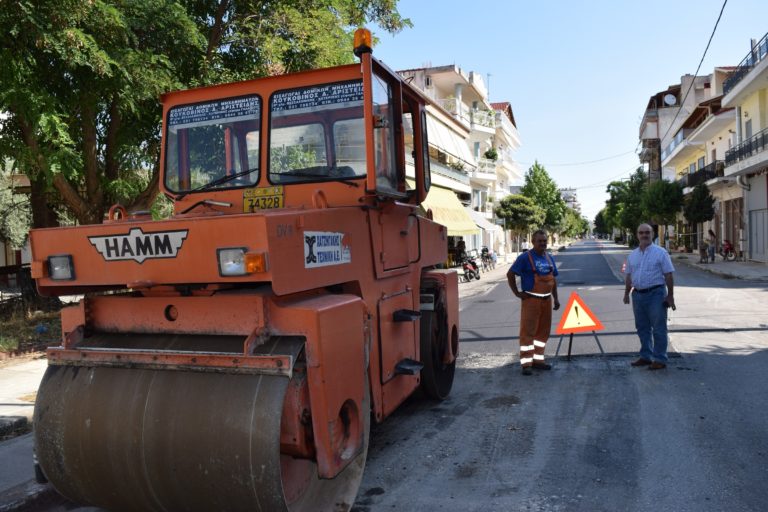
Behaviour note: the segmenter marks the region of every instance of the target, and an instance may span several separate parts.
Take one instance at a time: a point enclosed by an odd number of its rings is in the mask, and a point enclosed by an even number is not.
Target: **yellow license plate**
[[[248,213],[259,210],[281,208],[284,206],[284,190],[283,186],[268,187],[245,190],[243,196],[243,212]]]

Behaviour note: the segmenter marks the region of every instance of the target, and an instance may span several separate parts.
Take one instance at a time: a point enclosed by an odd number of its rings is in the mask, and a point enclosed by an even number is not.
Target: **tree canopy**
[[[684,216],[689,223],[693,224],[710,221],[715,216],[714,205],[715,200],[708,187],[705,183],[701,183],[694,188],[692,192],[688,197],[683,209]]]
[[[626,181],[613,181],[607,187],[606,191],[609,195],[604,213],[608,226],[618,228],[625,232],[634,233],[638,225],[645,221],[642,200],[647,183],[647,174],[639,167]]]
[[[526,174],[524,180],[524,184],[521,190],[521,194],[533,200],[533,202],[544,210],[545,214],[544,225],[549,229],[554,229],[559,225],[566,211],[566,206],[561,196],[556,183],[552,179],[542,165],[535,161]]]
[[[32,183],[31,204],[35,227],[56,225],[56,208],[62,206],[80,223],[100,223],[108,206],[118,201],[148,210],[157,193],[161,107],[158,100],[160,93],[182,88],[227,82],[352,62],[352,30],[367,22],[374,22],[392,34],[411,24],[397,12],[397,0],[314,0],[310,2],[235,0],[125,0],[121,2],[65,0],[32,2],[6,2],[0,10],[0,62],[0,109],[9,115],[0,125],[0,156],[13,158]]]
[[[641,199],[641,206],[643,211],[644,217],[657,224],[666,225],[673,223],[683,204],[683,195],[682,188],[679,183],[659,180],[647,186]]]
[[[545,213],[543,209],[534,203],[528,196],[516,195],[509,195],[501,199],[494,212],[497,217],[504,219],[506,228],[518,234],[521,234],[540,227],[543,223],[545,218]]]

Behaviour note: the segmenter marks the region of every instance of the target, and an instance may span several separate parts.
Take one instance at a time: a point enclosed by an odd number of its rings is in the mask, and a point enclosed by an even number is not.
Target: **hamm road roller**
[[[47,351],[49,363],[36,400],[34,441],[39,468],[61,494],[75,502],[121,511],[339,511],[351,509],[363,474],[371,421],[381,422],[420,387],[428,398],[444,399],[451,390],[458,348],[458,296],[456,272],[439,268],[446,258],[447,230],[419,207],[431,187],[425,110],[427,99],[371,55],[370,33],[356,34],[356,64],[164,94],[160,191],[173,201],[175,211],[169,219],[153,221],[148,214],[113,206],[103,224],[34,230],[31,234],[33,276],[42,295],[83,295],[83,300],[62,310],[62,344]],[[406,182],[406,161],[415,167],[414,181]]]

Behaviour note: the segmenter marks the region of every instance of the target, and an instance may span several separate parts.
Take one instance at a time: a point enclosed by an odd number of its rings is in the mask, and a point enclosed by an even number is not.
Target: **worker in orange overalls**
[[[558,271],[552,256],[547,253],[547,232],[539,229],[533,235],[533,248],[521,253],[513,264],[507,274],[509,285],[515,296],[521,299],[520,344],[520,361],[523,375],[532,375],[532,369],[550,370],[552,366],[544,361],[544,352],[551,328],[552,310],[558,310],[560,306],[557,290],[556,278]],[[516,276],[520,277],[522,291],[518,290]]]

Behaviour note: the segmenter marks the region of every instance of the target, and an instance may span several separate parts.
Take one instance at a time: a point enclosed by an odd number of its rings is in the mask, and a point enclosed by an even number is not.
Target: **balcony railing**
[[[468,107],[461,102],[454,98],[444,98],[438,100],[438,103],[447,111],[458,118],[468,123],[470,122],[469,116]]]
[[[719,177],[724,177],[724,161],[720,160],[717,160],[709,164],[695,172],[682,177],[678,182],[684,187],[694,187],[709,180]]]
[[[725,157],[725,166],[727,167],[732,165],[739,161],[746,159],[768,148],[768,127],[740,144],[727,151]]]
[[[470,119],[472,124],[477,124],[489,128],[495,128],[496,124],[496,119],[495,112],[491,112],[482,110],[476,110],[471,112],[471,116]]]
[[[723,85],[723,95],[727,94],[760,62],[768,56],[768,34],[766,34],[751,50],[748,54],[737,67],[735,71],[725,81]]]
[[[688,129],[681,129],[675,136],[674,138],[662,152],[661,155],[661,160],[664,161],[674,150],[678,146],[683,143],[683,142],[687,136],[692,130]]]

